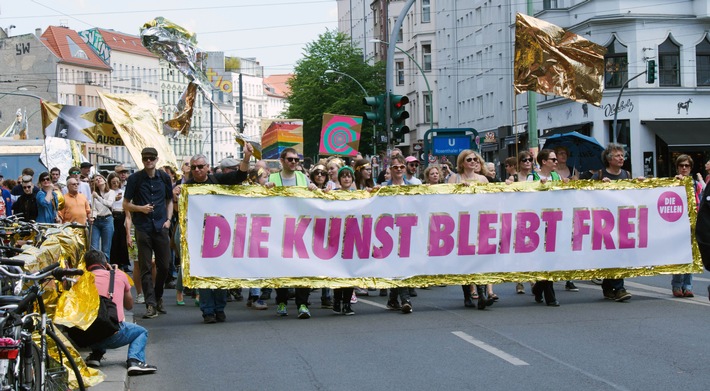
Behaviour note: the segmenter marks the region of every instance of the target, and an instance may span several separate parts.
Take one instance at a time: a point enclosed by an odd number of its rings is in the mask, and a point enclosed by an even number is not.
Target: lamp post
[[[324,72],[326,74],[336,74],[344,76],[349,78],[355,82],[360,88],[364,94],[365,97],[369,96],[369,95],[366,90],[362,85],[362,84],[355,79],[355,78],[350,75],[346,73],[329,69]],[[376,128],[374,124],[373,125],[373,155],[376,155]]]
[[[429,110],[430,114],[430,129],[433,129],[433,94],[429,84],[428,80],[424,71],[420,65],[409,53],[398,46],[394,45],[395,49],[399,50],[400,52],[404,54],[413,62],[420,72],[425,82],[430,100]],[[370,42],[375,43],[379,43],[387,45],[390,45],[390,43],[379,39],[371,39]]]

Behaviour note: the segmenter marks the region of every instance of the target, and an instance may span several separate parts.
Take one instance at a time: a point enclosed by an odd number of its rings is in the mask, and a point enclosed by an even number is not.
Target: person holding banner
[[[677,174],[675,178],[681,180],[689,176],[692,178],[694,195],[698,208],[700,205],[700,198],[703,188],[702,183],[703,182],[692,176],[693,159],[688,154],[681,154],[675,159]],[[692,290],[692,273],[686,273],[684,274],[673,274],[671,283],[672,285],[672,293],[674,297],[694,297]]]
[[[632,179],[631,174],[623,168],[626,157],[626,152],[623,145],[615,143],[610,143],[602,153],[602,159],[605,167],[591,177],[592,180],[600,180],[604,182],[610,182],[611,180],[628,179]],[[602,282],[602,287],[604,298],[618,302],[622,302],[630,299],[633,296],[624,289],[624,279],[613,279],[605,278]]]
[[[412,313],[413,309],[410,298],[410,288],[406,287],[402,287],[398,288],[390,288],[389,299],[386,305],[389,310],[400,310],[406,314]],[[390,156],[390,164],[389,168],[391,177],[392,178],[385,183],[386,186],[406,186],[413,185],[405,178],[406,162],[404,157],[400,154],[394,154]],[[398,301],[398,295],[401,305]]]
[[[234,185],[243,183],[248,178],[249,161],[253,152],[253,148],[250,143],[245,143],[244,152],[244,158],[239,165],[239,169],[225,173],[217,174],[209,174],[209,166],[207,163],[207,158],[201,154],[194,155],[190,160],[191,177],[185,184],[211,184]],[[200,288],[198,290],[200,299],[199,303],[204,323],[209,324],[226,321],[226,315],[224,311],[228,297],[228,289],[218,289]],[[177,185],[173,192],[180,194],[182,188]]]
[[[529,174],[526,181],[539,181],[542,183],[549,181],[561,181],[569,182],[568,178],[562,179],[559,174],[555,171],[557,166],[558,160],[554,151],[550,149],[542,149],[537,156],[537,161],[540,167],[540,171]],[[547,305],[557,307],[560,305],[556,298],[553,282],[548,280],[542,280],[535,282],[532,288],[532,292],[535,296],[535,301],[542,304],[543,296]]]
[[[294,148],[288,147],[283,150],[280,155],[280,161],[282,168],[281,172],[271,173],[268,184],[274,184],[274,186],[290,186],[307,187],[312,190],[316,189],[316,185],[309,182],[307,177],[300,171],[295,171],[299,161],[299,157],[297,152]],[[295,288],[295,298],[299,319],[309,319],[311,316],[308,306],[310,292],[310,288]],[[276,288],[277,316],[289,316],[286,308],[289,296],[289,288]]]
[[[467,149],[459,153],[457,160],[457,173],[453,174],[449,177],[448,183],[469,185],[473,183],[480,183],[485,184],[489,183],[488,178],[488,171],[483,159],[479,154],[472,150]],[[479,285],[468,284],[462,285],[462,289],[464,296],[464,306],[470,308],[476,307],[480,310],[484,310],[486,306],[491,306],[497,298],[492,291],[492,284],[488,284],[484,287]],[[473,303],[473,299],[477,299],[478,303]]]
[[[351,302],[354,292],[354,287],[348,287],[346,288],[337,288],[333,290],[333,303],[332,308],[334,313],[350,316],[355,314],[351,306]],[[353,191],[352,187],[354,179],[353,178],[355,174],[354,170],[349,166],[344,166],[338,170],[338,174],[337,174],[339,186],[335,190],[346,191]]]

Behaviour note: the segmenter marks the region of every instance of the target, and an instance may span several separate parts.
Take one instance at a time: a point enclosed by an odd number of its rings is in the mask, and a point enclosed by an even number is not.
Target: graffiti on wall
[[[91,29],[87,30],[78,32],[79,36],[83,39],[83,41],[89,45],[106,64],[110,64],[110,49],[104,40],[98,29]]]

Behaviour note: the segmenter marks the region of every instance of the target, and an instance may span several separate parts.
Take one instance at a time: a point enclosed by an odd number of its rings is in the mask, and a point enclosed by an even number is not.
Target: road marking
[[[514,365],[519,366],[526,366],[530,364],[499,349],[485,343],[485,342],[478,340],[471,336],[461,331],[454,331],[451,333],[467,342],[500,358]]]
[[[693,281],[710,282],[710,279],[708,278],[698,277],[694,275],[693,277]]]
[[[385,309],[387,309],[387,306],[383,304],[378,303],[370,300],[362,299],[358,297],[358,303],[362,303],[366,304],[380,308]]]

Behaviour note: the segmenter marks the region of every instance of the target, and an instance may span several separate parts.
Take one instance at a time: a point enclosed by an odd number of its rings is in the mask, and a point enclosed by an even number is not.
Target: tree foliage
[[[352,46],[349,37],[342,33],[328,30],[315,41],[307,44],[303,58],[297,61],[294,76],[289,81],[290,93],[288,100],[287,118],[302,119],[304,123],[304,156],[317,157],[322,123],[322,117],[324,113],[362,116],[370,108],[363,104],[364,92],[351,78],[334,73],[326,74],[325,70],[332,70],[349,75],[360,83],[371,96],[383,93],[385,88],[385,65],[379,63],[372,66],[365,62],[361,50]],[[372,124],[365,120],[363,124],[359,151],[364,154],[372,153]]]

